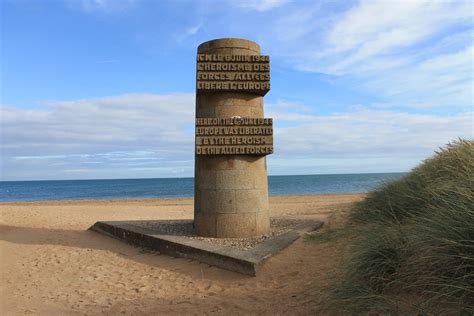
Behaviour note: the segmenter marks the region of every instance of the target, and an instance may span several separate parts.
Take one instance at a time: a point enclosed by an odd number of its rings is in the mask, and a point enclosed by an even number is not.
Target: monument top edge
[[[197,49],[198,53],[204,53],[208,51],[212,51],[217,49],[230,48],[234,48],[245,49],[253,51],[260,54],[260,45],[255,42],[246,39],[238,38],[221,38],[207,41],[200,44]]]

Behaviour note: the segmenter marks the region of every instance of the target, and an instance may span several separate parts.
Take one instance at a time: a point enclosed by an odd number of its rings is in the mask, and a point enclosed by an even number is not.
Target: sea
[[[66,200],[100,200],[123,199],[158,198],[192,197],[194,193],[194,178],[156,178],[152,179],[115,179],[93,180],[59,180],[37,181],[0,181],[0,201],[4,202],[19,201]],[[406,173],[372,173],[368,174],[343,174],[321,175],[303,175],[269,176],[269,192],[270,196],[281,195],[323,194],[332,193],[352,193],[367,192],[374,189],[383,184],[401,178]]]

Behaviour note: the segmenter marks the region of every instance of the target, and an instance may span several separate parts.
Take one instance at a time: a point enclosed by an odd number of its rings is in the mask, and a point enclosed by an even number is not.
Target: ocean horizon
[[[112,200],[150,198],[167,198],[194,197],[194,177],[186,178],[154,178],[132,179],[101,179],[79,180],[42,180],[20,181],[0,181],[0,202],[38,201],[53,200]],[[288,175],[268,176],[270,196],[285,195],[361,193],[369,191],[384,183],[398,179],[407,173],[365,173],[361,174],[334,174],[312,175]]]

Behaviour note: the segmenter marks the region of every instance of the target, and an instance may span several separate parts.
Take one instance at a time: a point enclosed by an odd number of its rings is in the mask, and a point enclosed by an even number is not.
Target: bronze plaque
[[[236,117],[232,118],[196,118],[196,155],[267,155],[273,153],[273,122],[271,118],[245,118]]]
[[[235,92],[246,92],[264,96],[270,89],[270,60],[269,56],[259,55],[225,55],[203,54],[197,54],[197,65],[196,86],[198,94],[209,93],[224,92],[228,91]]]

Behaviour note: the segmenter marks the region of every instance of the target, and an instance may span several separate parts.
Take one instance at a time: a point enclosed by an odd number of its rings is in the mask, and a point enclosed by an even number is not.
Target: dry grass
[[[346,232],[335,229],[315,238],[330,240],[339,234],[351,234],[353,241],[351,257],[347,265],[347,273],[335,291],[332,300],[341,312],[352,313],[374,312],[378,313],[455,314],[474,315],[474,141],[460,140],[448,145],[433,157],[425,161],[402,179],[382,186],[353,208]]]

